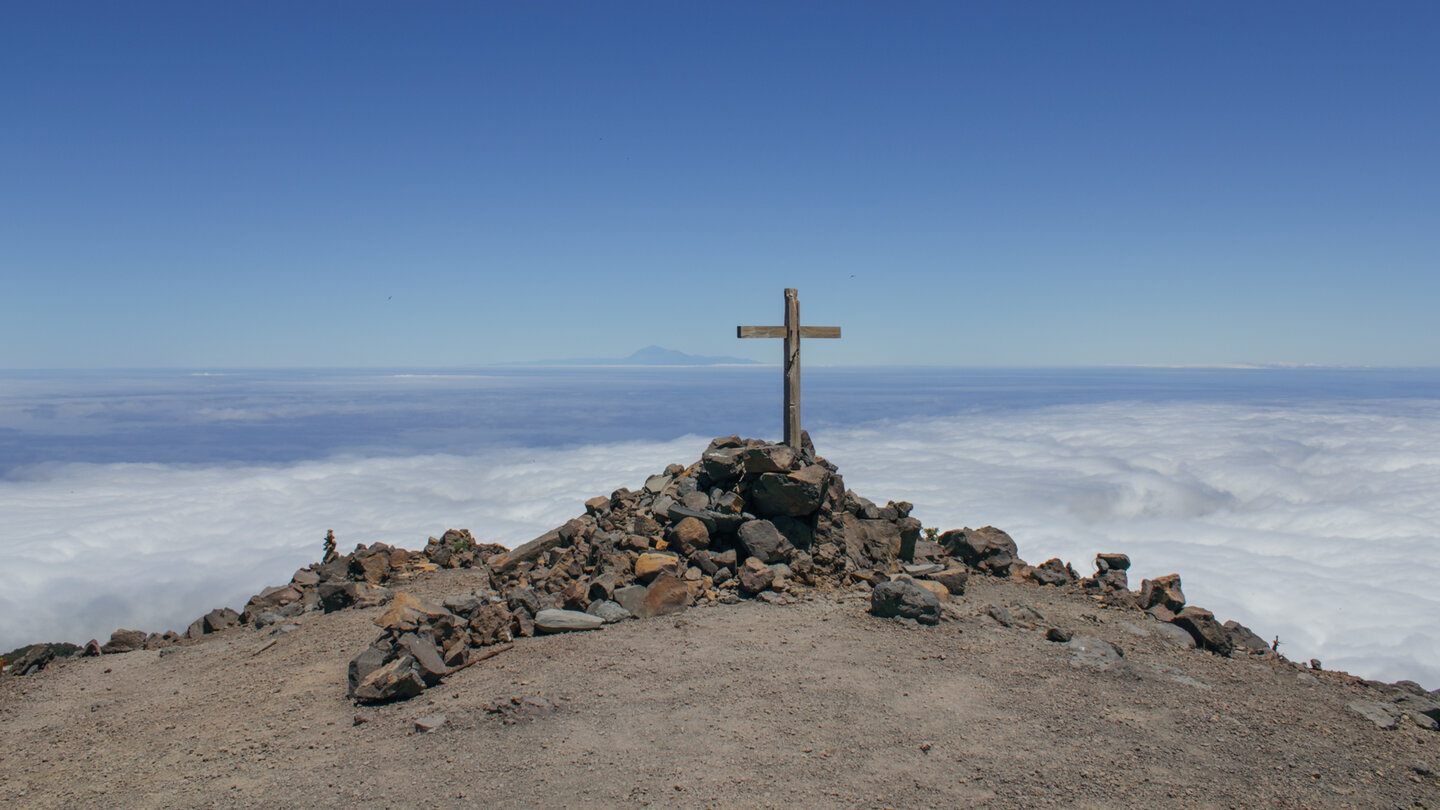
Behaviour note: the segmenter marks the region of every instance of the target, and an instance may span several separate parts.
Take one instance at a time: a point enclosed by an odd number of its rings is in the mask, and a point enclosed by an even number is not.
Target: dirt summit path
[[[786,606],[752,601],[609,625],[601,630],[524,639],[407,702],[358,707],[346,698],[346,662],[377,636],[372,621],[384,607],[304,614],[287,630],[237,628],[163,650],[63,660],[32,676],[0,678],[0,806],[9,807],[634,807],[947,807],[1440,808],[1440,735],[1408,722],[1383,730],[1348,706],[1378,699],[1375,688],[1344,674],[1307,671],[1280,659],[1226,658],[1178,646],[1141,611],[1102,607],[1083,594],[1002,579],[977,576],[934,628],[869,615],[866,590],[813,592]],[[441,570],[414,579],[404,589],[432,600],[477,587],[475,570]],[[1124,657],[1062,643],[1046,639],[1050,626],[1114,644]]]

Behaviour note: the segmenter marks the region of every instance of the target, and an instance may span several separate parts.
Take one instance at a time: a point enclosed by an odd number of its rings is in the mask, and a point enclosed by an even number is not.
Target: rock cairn
[[[636,490],[622,489],[587,501],[583,514],[517,548],[457,561],[437,558],[434,542],[425,552],[433,562],[484,569],[482,587],[435,605],[406,596],[376,621],[383,635],[350,663],[350,696],[361,702],[380,702],[413,696],[484,653],[485,648],[539,633],[597,629],[607,623],[674,613],[697,604],[734,603],[744,597],[785,604],[800,590],[832,588],[859,581],[877,585],[903,569],[945,593],[962,593],[969,571],[956,560],[931,561],[945,556],[937,543],[920,541],[922,528],[903,501],[879,506],[847,489],[836,467],[816,455],[807,435],[799,452],[786,445],[729,436],[712,441],[696,464],[670,466]],[[987,539],[1004,533],[989,528],[980,534]]]

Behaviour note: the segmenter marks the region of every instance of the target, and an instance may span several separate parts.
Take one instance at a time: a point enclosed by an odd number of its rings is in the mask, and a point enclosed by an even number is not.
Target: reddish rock
[[[643,602],[637,615],[641,618],[646,618],[678,612],[693,604],[693,598],[690,589],[683,580],[667,572],[658,575],[647,588]]]
[[[666,537],[669,549],[683,556],[687,556],[695,551],[707,548],[710,543],[710,533],[703,522],[693,517],[686,517],[674,526],[667,532]]]
[[[1234,646],[1227,630],[1216,620],[1210,611],[1194,606],[1187,606],[1176,615],[1173,623],[1189,632],[1199,646],[1228,657],[1233,652]]]
[[[1162,605],[1171,611],[1178,614],[1185,607],[1185,598],[1181,589],[1181,582],[1179,574],[1168,574],[1157,578],[1143,580],[1139,597],[1139,604],[1142,609],[1148,609],[1157,605]]]

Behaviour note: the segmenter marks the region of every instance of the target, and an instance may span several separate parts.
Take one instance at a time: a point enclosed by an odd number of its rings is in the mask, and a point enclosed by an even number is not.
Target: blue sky
[[[734,325],[777,322],[783,286],[798,286],[807,322],[845,327],[845,339],[807,344],[806,362],[860,364],[1056,365],[1266,363],[1440,365],[1440,335],[1431,325],[1440,287],[1440,121],[1438,7],[1424,3],[462,3],[414,5],[318,3],[11,4],[0,39],[0,368],[102,367],[447,366],[582,356],[622,356],[650,343],[697,353],[778,359],[775,341],[736,341]]]

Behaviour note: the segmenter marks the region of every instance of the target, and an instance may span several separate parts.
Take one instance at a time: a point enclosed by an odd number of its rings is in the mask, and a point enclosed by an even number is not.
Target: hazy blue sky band
[[[82,3],[16,5],[0,31],[0,177],[0,367],[439,366],[583,356],[622,356],[651,343],[699,354],[771,359],[770,345],[733,339],[735,324],[778,322],[781,287],[800,287],[806,320],[845,327],[845,339],[806,345],[813,362],[999,365],[1267,362],[1416,365],[1440,363],[1432,321],[1440,243],[1437,6],[1427,3],[1108,3],[461,4],[422,8],[352,2],[291,4]]]

